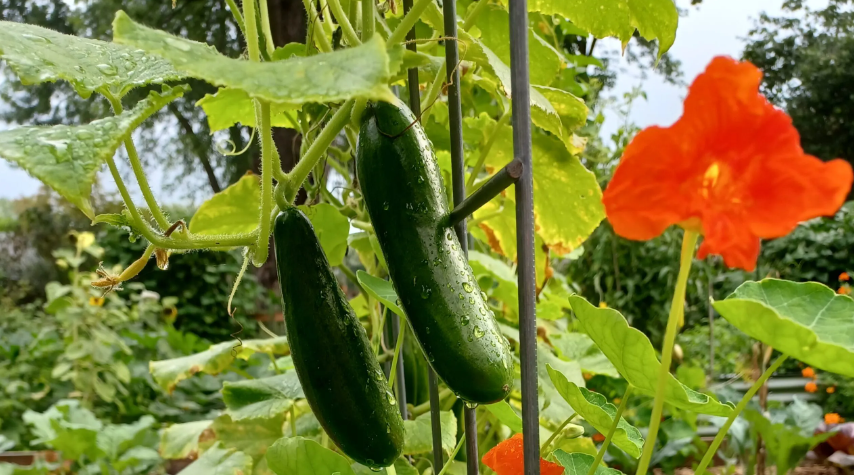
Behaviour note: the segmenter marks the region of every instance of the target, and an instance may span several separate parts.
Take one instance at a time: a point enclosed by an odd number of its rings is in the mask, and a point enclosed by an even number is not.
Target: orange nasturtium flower
[[[838,294],[843,295],[849,295],[851,292],[851,287],[850,287],[846,285],[839,287],[837,291]]]
[[[812,382],[808,382],[805,386],[805,391],[810,393],[814,393],[818,391],[818,387],[816,383],[811,381]]]
[[[806,378],[815,378],[816,374],[813,368],[809,367],[805,367],[801,372],[802,372],[802,376]]]
[[[831,394],[835,393],[836,389],[836,386],[830,386],[826,388],[826,392],[829,394]]]
[[[760,249],[760,239],[781,237],[792,231],[800,221],[835,213],[843,203],[854,179],[850,165],[842,160],[822,161],[803,152],[798,133],[787,115],[769,103],[758,91],[762,74],[753,64],[717,56],[694,81],[685,100],[683,116],[670,127],[650,127],[640,132],[627,147],[603,197],[606,213],[616,233],[629,239],[648,240],[659,235],[670,226],[676,224],[705,235],[697,256],[701,259],[710,254],[720,254],[728,267],[754,270]]]
[[[838,424],[844,421],[843,420],[837,413],[829,413],[824,415],[824,419],[825,423],[829,425],[832,424]]]
[[[848,273],[846,272],[842,272],[839,276],[838,280],[841,281],[849,281],[850,279],[850,277]]]
[[[498,475],[524,475],[523,441],[522,434],[517,433],[510,438],[500,443],[494,447],[483,456],[482,462],[491,469]],[[547,461],[541,458],[540,461],[540,471],[541,475],[560,475],[564,473],[564,467],[558,464]]]

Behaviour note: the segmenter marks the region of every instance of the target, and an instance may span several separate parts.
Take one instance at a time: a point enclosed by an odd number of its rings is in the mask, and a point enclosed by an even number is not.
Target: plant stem
[[[322,157],[326,150],[333,141],[348,122],[351,109],[354,101],[352,99],[345,102],[333,116],[292,170],[288,174],[288,186],[286,198],[289,203],[293,202],[299,189],[307,178],[314,166]]]
[[[274,43],[273,43],[271,27],[268,10],[267,0],[258,0],[260,7],[260,16],[262,31],[264,34],[266,42],[266,48],[268,55],[272,55],[275,49]]]
[[[241,13],[239,8],[236,4],[234,0],[225,0],[230,10],[241,33],[245,39],[246,35],[244,20]]]
[[[471,193],[474,182],[478,175],[487,157],[489,152],[498,138],[500,130],[510,121],[511,115],[508,109],[498,120],[492,130],[485,144],[481,150],[478,161],[473,167],[466,184],[467,194]],[[480,3],[486,3],[485,0],[480,0]]]
[[[243,0],[243,14],[245,21],[245,36],[249,59],[251,61],[260,62],[260,51],[258,41],[258,35],[255,9],[257,0]]]
[[[475,6],[469,13],[464,20],[463,29],[468,30],[473,26],[477,18],[488,5],[490,1],[486,0],[479,0],[475,5]]]
[[[375,26],[374,14],[375,8],[375,0],[362,0],[362,21],[361,38],[363,42],[370,40],[374,36]]]
[[[430,86],[427,93],[424,98],[421,105],[422,114],[420,119],[423,125],[425,123],[431,112],[433,103],[436,101],[442,89],[446,77],[447,65],[444,61],[440,68]]]
[[[247,379],[251,380],[255,379],[255,378],[244,370],[239,368],[234,367],[230,367],[229,370]]]
[[[264,101],[256,100],[256,116],[260,114],[260,124],[259,133],[261,141],[261,206],[259,222],[259,231],[253,257],[253,264],[259,268],[267,260],[269,247],[269,239],[271,224],[269,217],[272,211],[273,203],[273,151],[270,109],[270,104]]]
[[[349,0],[349,9],[348,13],[349,21],[351,25],[355,25],[359,22],[358,15],[360,5],[358,0]]]
[[[282,374],[282,372],[279,368],[277,364],[275,356],[271,353],[266,353],[271,361],[271,363],[276,374]]]
[[[464,433],[458,443],[451,454],[448,460],[438,474],[439,475],[444,475],[448,469],[453,465],[454,459],[461,448],[464,445],[466,437]]]
[[[403,41],[408,33],[415,25],[428,6],[436,0],[417,0],[406,14],[398,25],[389,37],[387,41],[388,45],[394,45]]]
[[[296,428],[296,415],[295,406],[293,403],[289,409],[289,419],[291,431],[291,437],[296,437],[297,433]]]
[[[388,383],[389,387],[393,389],[396,377],[397,371],[397,367],[400,351],[401,350],[405,335],[405,329],[403,325],[401,325],[398,335],[392,360]],[[400,316],[401,323],[404,323],[404,318]]]
[[[590,469],[587,475],[595,475],[596,470],[599,466],[615,433],[622,415],[633,390],[633,386],[629,383],[615,415],[614,420],[604,441],[598,452]]]
[[[730,427],[739,414],[741,413],[750,401],[770,377],[782,364],[789,356],[784,354],[776,359],[748,390],[733,410],[709,447],[695,472],[696,475],[702,475],[712,460],[720,445],[726,436]]]
[[[342,264],[338,266],[338,267],[353,284],[356,285],[359,290],[362,294],[367,295],[367,293],[358,280],[357,275],[350,269],[346,265]]]
[[[551,435],[542,445],[540,451],[541,456],[544,456],[547,452],[547,450],[550,445],[559,435],[563,430],[574,418],[578,416],[578,413],[575,413],[565,420]]]
[[[154,197],[144,171],[143,171],[140,159],[134,143],[130,135],[128,135],[124,142],[125,148],[135,176],[145,201],[148,206],[151,213],[161,230],[166,230],[170,224],[168,220],[165,216]],[[104,94],[114,110],[115,115],[120,115],[123,111],[123,107],[120,100],[115,97],[111,94]]]
[[[665,393],[672,360],[672,354],[678,327],[684,316],[684,306],[687,281],[697,241],[699,236],[697,232],[686,229],[684,233],[680,259],[680,266],[669,315],[662,350],[662,355],[652,413],[649,426],[649,431],[642,455],[636,473],[638,475],[646,475],[654,449],[661,420],[663,409]]]
[[[429,401],[414,407],[411,413],[414,418],[430,411],[430,403]],[[447,388],[440,390],[438,399],[440,401],[452,395],[453,394],[451,390]]]
[[[338,25],[342,28],[342,32],[344,37],[351,46],[355,46],[361,44],[357,34],[342,7],[339,0],[328,0],[329,6],[338,21]]]

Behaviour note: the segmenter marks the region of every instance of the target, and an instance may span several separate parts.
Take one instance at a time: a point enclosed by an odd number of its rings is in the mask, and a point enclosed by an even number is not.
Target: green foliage
[[[251,232],[258,228],[257,218],[244,212],[244,207],[248,205],[256,208],[260,208],[259,176],[248,174],[224,190],[203,203],[194,214],[189,224],[190,232],[207,235],[218,235],[241,232]]]
[[[266,457],[269,468],[277,475],[313,475],[317,473],[339,473],[343,475],[355,475],[352,469],[344,457],[322,446],[314,441],[298,437],[293,438],[284,438],[277,441],[270,447]]]
[[[557,450],[554,454],[556,461],[566,468],[565,475],[585,475],[589,474],[590,469],[595,461],[593,456],[583,453],[568,453],[562,450]],[[607,468],[608,467],[598,466],[593,474],[598,475],[619,475],[623,473],[618,470]]]
[[[800,428],[780,423],[774,425],[760,413],[753,410],[746,410],[744,416],[752,425],[752,429],[756,431],[761,435],[769,453],[769,460],[773,462],[779,473],[787,473],[790,468],[795,467],[810,449],[832,436],[832,431],[816,435],[808,434],[803,434]]]

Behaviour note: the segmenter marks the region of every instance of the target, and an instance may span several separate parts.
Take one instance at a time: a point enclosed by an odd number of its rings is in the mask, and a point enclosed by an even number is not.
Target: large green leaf
[[[501,401],[497,403],[483,406],[487,410],[500,420],[501,423],[509,427],[514,433],[521,433],[523,429],[521,417],[511,405],[505,401]]]
[[[579,0],[529,0],[528,5],[529,11],[540,12],[547,15],[559,15],[567,18],[579,27],[599,38],[614,36],[626,44],[636,29],[647,40],[659,39],[659,56],[668,50],[674,43],[678,21],[678,14],[675,4],[672,0],[601,0],[594,2]]]
[[[588,475],[590,469],[595,461],[594,456],[583,453],[568,453],[562,450],[556,450],[553,454],[558,463],[565,467],[564,475]],[[624,475],[618,470],[600,466],[596,468],[595,475]]]
[[[137,126],[169,102],[183,95],[188,88],[181,86],[173,88],[164,87],[163,93],[152,92],[132,109],[117,116],[97,120],[85,125],[75,126],[62,125],[21,127],[0,132],[0,157],[15,163],[53,189],[80,209],[92,220],[95,216],[89,200],[96,174],[103,163],[114,155],[116,150]]]
[[[298,206],[306,215],[310,221],[325,253],[330,265],[334,267],[342,263],[346,252],[350,226],[348,219],[333,206],[327,203],[321,203],[311,206]]]
[[[578,413],[597,430],[603,434],[608,434],[616,416],[617,408],[612,404],[608,403],[605,397],[598,393],[592,392],[571,382],[560,372],[549,366],[548,371],[551,380],[560,394],[572,407]],[[624,418],[621,416],[612,439],[613,444],[635,458],[639,458],[643,449],[644,440],[639,430],[628,423]]]
[[[563,397],[550,378],[548,368],[550,366],[558,370],[570,380],[580,386],[584,386],[584,381],[580,367],[577,362],[571,362],[563,361],[553,354],[550,348],[542,343],[538,343],[538,380],[539,388],[542,392],[540,396],[541,409],[540,414],[541,422],[545,421],[553,428],[562,423],[576,412]]]
[[[534,187],[534,210],[538,233],[552,252],[559,256],[570,252],[581,245],[604,217],[604,208],[601,201],[602,193],[595,176],[590,172],[554,137],[536,134],[532,143],[532,160]],[[510,230],[515,230],[515,212],[512,198],[514,190],[508,190],[501,219],[483,221],[482,226],[490,227],[497,222],[502,226],[494,230],[506,235],[501,242],[501,250],[509,257],[515,257],[515,233],[511,245]],[[501,129],[486,161],[487,167],[496,172],[513,159],[512,127],[504,125]],[[484,217],[489,211],[488,207],[475,213],[475,218]],[[497,203],[493,208],[498,209]]]
[[[775,279],[765,279],[759,282],[747,282],[741,285],[726,299],[714,302],[715,309],[727,320],[746,334],[778,350],[810,365],[828,371],[854,377],[854,300],[847,296],[836,294],[832,289],[815,282],[799,283]]]
[[[107,42],[62,34],[52,30],[33,25],[14,22],[0,21],[0,58],[4,59],[25,85],[30,85],[61,80],[67,80],[83,98],[89,98],[94,91],[105,92],[119,98],[135,87],[179,79],[183,77],[169,63],[138,49]]]
[[[180,459],[188,457],[195,457],[199,449],[199,438],[212,424],[213,420],[203,420],[185,423],[174,424],[165,429],[161,434],[161,438],[159,448],[160,455],[166,459]]]
[[[782,423],[772,424],[763,414],[751,409],[744,411],[743,416],[762,437],[773,463],[777,469],[776,473],[785,474],[792,467],[796,467],[810,449],[834,435],[834,432],[827,432],[816,435],[804,435],[799,428]]]
[[[201,205],[191,219],[189,226],[191,232],[203,235],[212,235],[246,233],[256,230],[259,223],[259,214],[246,211],[260,209],[260,180],[258,176],[248,172],[236,182],[220,192],[215,194]]]
[[[396,475],[419,475],[418,470],[414,467],[404,458],[399,458],[394,462],[394,467]],[[388,473],[387,468],[382,468],[378,471],[355,462],[351,467],[356,475],[372,475],[379,474],[384,475]]]
[[[235,422],[245,419],[268,418],[275,417],[285,412],[293,405],[294,401],[305,397],[298,379],[296,371],[290,371],[283,374],[264,378],[234,382],[224,381],[222,391],[223,401],[228,409],[228,413]]]
[[[155,419],[150,415],[145,415],[133,423],[125,424],[108,424],[97,434],[96,443],[97,447],[111,460],[118,460],[122,454],[130,449],[144,444],[147,436],[155,434],[152,428],[156,423]]]
[[[244,90],[252,97],[275,103],[303,104],[310,102],[329,102],[358,97],[375,100],[395,101],[395,97],[387,85],[390,76],[389,60],[383,40],[378,35],[359,46],[304,58],[298,57],[272,62],[254,62],[229,58],[220,54],[211,46],[182,38],[135,23],[122,11],[118,11],[113,24],[115,41],[133,46],[158,55],[170,62],[178,71],[218,86],[234,88]]]
[[[639,391],[648,395],[655,395],[659,371],[661,366],[651,342],[642,332],[630,327],[624,317],[618,311],[608,308],[596,308],[580,296],[574,295],[569,299],[573,310],[581,322],[585,331],[614,365],[621,375]],[[720,403],[711,396],[692,390],[667,372],[667,383],[664,395],[666,401],[676,407],[704,414],[726,417],[730,414],[733,405]]]
[[[196,106],[200,107],[205,111],[211,133],[221,130],[225,130],[238,123],[250,127],[255,127],[255,111],[253,99],[243,89],[221,88],[214,94],[206,94],[203,98],[196,102]],[[272,104],[271,109],[271,123],[272,127],[292,128],[293,124],[287,119],[284,113],[297,108],[289,104]]]
[[[197,460],[178,473],[181,475],[247,475],[252,474],[253,462],[251,457],[239,451],[223,448],[221,443],[217,442],[200,456]]]
[[[286,353],[289,349],[286,337],[267,339],[245,340],[241,343],[234,341],[229,341],[211,345],[207,351],[179,358],[149,362],[149,370],[156,382],[165,390],[171,392],[179,382],[199,372],[215,375],[227,369],[235,358],[247,359],[255,352],[278,354]]]
[[[284,415],[276,417],[263,419],[247,419],[235,422],[229,415],[225,414],[215,419],[211,427],[217,438],[225,447],[236,449],[256,459],[265,454],[273,443],[284,435],[283,431]]]
[[[408,455],[426,453],[432,451],[432,428],[430,414],[426,413],[413,420],[405,420],[404,424],[405,436],[403,453]],[[455,446],[456,442],[457,420],[452,411],[444,411],[440,413],[442,448],[449,453]]]
[[[339,454],[322,446],[313,440],[297,437],[292,438],[283,438],[276,441],[267,452],[266,459],[269,467],[276,475],[319,475],[324,474],[355,475],[346,458]]]
[[[379,301],[395,314],[406,317],[399,305],[399,299],[391,282],[371,275],[361,270],[357,272],[357,279],[364,289],[375,299]]]
[[[505,316],[510,320],[518,320],[518,290],[517,277],[513,269],[503,261],[487,254],[476,251],[469,252],[469,262],[475,276],[478,280],[487,275],[493,282],[494,287],[490,289],[490,296],[498,300],[504,304]]]
[[[619,374],[614,366],[597,346],[589,336],[583,333],[571,332],[550,335],[550,340],[562,358],[572,361],[577,361],[581,367],[583,371],[593,374],[600,374],[615,378],[619,378]]]

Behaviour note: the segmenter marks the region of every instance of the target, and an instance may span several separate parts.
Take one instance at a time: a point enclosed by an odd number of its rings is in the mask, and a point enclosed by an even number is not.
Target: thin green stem
[[[357,275],[350,269],[346,265],[342,264],[338,266],[338,267],[351,282],[356,285],[359,290],[362,294],[367,295],[367,293],[358,280]]]
[[[684,315],[684,305],[687,282],[696,245],[699,235],[694,231],[685,229],[684,233],[680,259],[680,266],[667,325],[662,351],[662,355],[652,413],[650,421],[648,434],[637,470],[636,475],[646,475],[654,449],[663,410],[664,400],[672,359],[672,354],[678,327]]]
[[[332,47],[327,37],[322,24],[311,0],[303,0],[304,7],[309,17],[309,26],[307,36],[306,45],[310,44],[309,40],[313,35],[315,44],[320,52],[328,52],[332,51]]]
[[[234,367],[230,367],[229,370],[247,379],[251,380],[255,379],[255,378],[244,370],[239,368]]]
[[[374,230],[373,226],[369,223],[363,221],[357,220],[351,220],[351,225],[356,228],[360,229],[367,232],[373,233],[375,231]]]
[[[597,453],[593,463],[587,475],[595,475],[596,470],[599,466],[615,433],[621,418],[622,414],[627,406],[627,402],[631,395],[633,388],[632,384],[628,384],[614,418],[613,422],[605,439],[602,445]]]
[[[329,146],[348,122],[353,103],[352,99],[344,103],[333,116],[292,170],[288,175],[288,186],[286,198],[289,203],[293,202],[299,189],[307,178],[314,166],[322,157]]]
[[[789,356],[784,354],[779,356],[749,389],[733,410],[709,447],[695,472],[696,475],[702,475],[708,466],[728,432],[735,419],[745,408],[759,390],[771,376],[787,359]]]
[[[421,104],[422,113],[421,120],[422,124],[426,123],[427,119],[432,111],[432,105],[437,99],[442,90],[443,85],[446,77],[447,68],[447,64],[443,62],[428,90]]]
[[[134,143],[129,134],[124,143],[133,172],[142,193],[145,201],[148,206],[151,213],[161,230],[165,230],[169,228],[170,224],[154,197],[144,171],[142,167],[140,159]],[[113,109],[116,115],[123,113],[123,107],[120,100],[115,97],[111,94],[105,94]]]
[[[412,408],[411,414],[414,418],[426,413],[430,411],[430,402],[428,401]],[[454,394],[449,388],[443,388],[439,393],[438,401],[441,401],[448,397]]]
[[[261,141],[261,208],[259,222],[259,231],[253,257],[253,264],[258,268],[267,261],[269,246],[269,237],[271,229],[271,223],[269,219],[273,206],[273,149],[270,110],[270,104],[264,101],[256,100],[256,115],[260,115],[260,124],[259,133]]]
[[[271,24],[270,22],[268,9],[267,0],[259,0],[260,9],[260,16],[262,31],[265,37],[266,43],[266,48],[268,55],[272,55],[275,49],[272,37]]]
[[[394,45],[403,41],[408,33],[415,25],[424,12],[435,0],[417,0],[412,7],[401,20],[397,27],[392,32],[387,41],[388,45]]]
[[[464,20],[463,27],[464,30],[469,30],[475,23],[478,17],[484,10],[489,4],[489,0],[481,0],[476,3],[474,7],[468,14]]]
[[[401,350],[405,335],[404,326],[403,327],[404,320],[402,316],[400,320],[401,324],[396,343],[393,357],[389,373],[389,378],[388,383],[389,387],[394,388],[395,379],[396,379],[397,370],[396,370],[398,362],[400,351]]]
[[[296,437],[297,433],[296,428],[296,413],[295,406],[293,403],[289,409],[289,420],[291,431],[291,437]]]
[[[278,366],[275,356],[271,353],[267,352],[269,353],[266,353],[271,361],[271,364],[276,374],[281,374],[283,373]]]
[[[230,10],[241,33],[245,39],[246,35],[244,20],[241,13],[239,8],[236,4],[234,0],[225,0]]]
[[[328,0],[329,6],[338,22],[338,24],[342,29],[343,36],[351,46],[361,45],[361,43],[356,32],[353,27],[347,15],[344,11],[339,0]]]
[[[374,18],[375,4],[375,0],[362,0],[362,19],[361,38],[363,42],[370,40],[373,36],[375,31],[375,22]]]
[[[551,444],[559,435],[568,424],[578,416],[578,413],[575,413],[565,420],[551,435],[541,446],[540,451],[541,456],[545,456],[548,448]]]
[[[438,474],[439,475],[444,475],[450,468],[453,464],[455,458],[458,453],[465,442],[466,437],[464,433],[458,443],[451,454],[448,460]]]
[[[258,35],[255,9],[257,0],[243,0],[243,14],[245,21],[245,36],[249,59],[251,61],[260,62],[260,51],[258,41],[259,36]]]
[[[359,10],[360,5],[358,0],[349,0],[349,9],[348,13],[349,21],[351,25],[357,25],[359,20],[358,16]]]
[[[480,155],[469,176],[466,186],[467,193],[471,193],[474,182],[481,170],[490,151],[500,134],[499,133],[502,128],[510,121],[511,115],[508,109],[498,120],[492,130],[485,144],[481,150]],[[485,0],[481,0],[479,3],[485,3]]]

